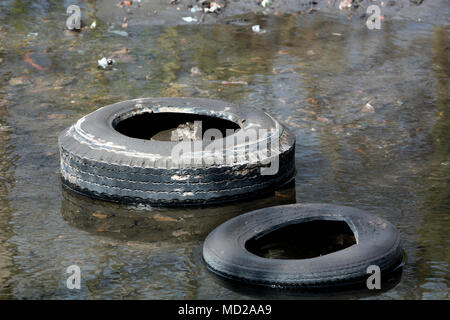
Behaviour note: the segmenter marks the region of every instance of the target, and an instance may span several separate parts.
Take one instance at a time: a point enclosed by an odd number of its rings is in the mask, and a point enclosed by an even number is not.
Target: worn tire
[[[92,197],[119,202],[147,203],[157,206],[197,205],[226,202],[246,197],[265,194],[291,180],[295,173],[294,151],[295,139],[291,133],[274,119],[262,111],[225,102],[206,99],[182,98],[147,98],[121,102],[103,107],[82,118],[59,135],[62,180],[64,185],[73,190]],[[183,166],[175,165],[171,155],[177,142],[169,141],[156,141],[133,138],[116,131],[115,126],[118,122],[141,113],[169,113],[201,115],[220,118],[234,122],[242,129],[232,136],[244,133],[249,128],[278,129],[279,134],[276,138],[279,143],[279,149],[270,156],[279,158],[279,169],[276,175],[261,175],[261,168],[268,166],[261,159],[257,159],[244,147],[257,144],[257,140],[248,140],[245,145],[239,145],[232,150],[236,155],[236,162],[209,165],[194,162]],[[194,160],[200,156],[194,152],[187,154],[183,161]],[[227,146],[220,152],[226,152]]]
[[[401,264],[403,257],[399,233],[391,223],[358,209],[348,207],[326,204],[294,204],[261,209],[236,217],[224,223],[211,232],[205,240],[203,248],[203,258],[210,270],[223,277],[251,284],[273,287],[305,289],[327,289],[364,284],[368,276],[367,268],[370,264],[379,266],[382,274],[388,273],[398,268]],[[353,232],[356,239],[356,244],[341,250],[317,257],[306,259],[274,259],[264,258],[251,253],[245,247],[247,241],[261,236],[285,226],[314,220],[326,220],[345,221]]]

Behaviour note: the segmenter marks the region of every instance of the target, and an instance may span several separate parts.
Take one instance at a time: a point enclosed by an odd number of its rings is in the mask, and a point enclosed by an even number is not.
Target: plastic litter
[[[266,8],[271,5],[271,1],[269,0],[264,0],[261,2],[261,6],[264,8]]]
[[[197,13],[196,12],[202,11],[202,8],[196,5],[195,5],[189,10],[193,13]]]
[[[252,31],[256,33],[265,33],[266,31],[260,28],[260,25],[253,25],[252,27]]]
[[[98,60],[98,66],[104,69],[105,69],[110,66],[114,63],[114,60],[112,59],[108,59],[104,57],[102,59]]]
[[[183,17],[182,19],[186,22],[190,23],[192,22],[196,22],[198,21],[197,18],[189,17]]]
[[[221,10],[223,8],[220,5],[214,2],[211,3],[209,8],[207,7],[204,8],[204,12],[207,13],[215,13]]]

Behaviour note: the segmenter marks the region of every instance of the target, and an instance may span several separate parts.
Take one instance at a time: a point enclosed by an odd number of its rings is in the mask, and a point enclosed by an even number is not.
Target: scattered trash
[[[196,12],[202,11],[204,10],[200,7],[196,5],[195,5],[189,10],[193,13],[197,13]]]
[[[369,101],[361,110],[361,112],[364,112],[371,113],[375,112],[375,110],[374,106],[371,105]]]
[[[265,33],[266,31],[260,28],[260,25],[256,25],[252,26],[252,28],[253,32],[258,33]]]
[[[124,6],[131,6],[133,2],[134,1],[122,1],[118,3],[117,6],[118,7],[122,8]]]
[[[359,148],[354,148],[353,150],[363,155],[367,155],[367,153],[361,149]]]
[[[14,86],[16,86],[28,84],[30,83],[29,80],[24,77],[14,77],[16,78],[11,78],[9,81],[9,85]]]
[[[31,32],[27,34],[27,37],[36,37],[40,34],[35,32]]]
[[[11,126],[7,126],[0,123],[0,132],[7,132],[12,130],[12,127]]]
[[[209,5],[209,8],[207,5],[204,9],[204,12],[207,13],[218,13],[222,8],[222,6],[221,6],[215,2],[211,2]]]
[[[352,4],[353,0],[342,0],[339,5],[339,9],[341,10],[351,8],[352,6]]]
[[[271,1],[269,0],[264,0],[261,2],[261,6],[264,8],[266,8],[271,5]]]
[[[112,59],[108,59],[104,57],[102,59],[98,60],[98,66],[104,69],[105,69],[109,66],[111,66],[114,62],[114,60]]]
[[[246,81],[240,81],[242,80],[234,81],[225,81],[225,80],[221,82],[223,86],[224,85],[233,85],[237,84],[244,85],[248,85],[248,82]]]
[[[197,18],[189,17],[183,17],[182,19],[186,22],[190,23],[192,22],[196,22],[198,21]]]
[[[315,54],[316,53],[312,50],[307,50],[307,55],[309,55],[310,56]]]
[[[108,55],[108,59],[111,59],[114,63],[118,62],[123,63],[134,63],[135,61],[133,57],[129,54],[130,50],[129,48],[124,48],[113,52],[109,57]]]
[[[168,216],[164,216],[158,213],[159,214],[155,214],[153,217],[156,221],[163,222],[177,222],[178,220],[174,218]]]
[[[317,116],[316,119],[317,121],[322,122],[328,122],[329,121],[328,118]]]
[[[40,71],[44,71],[49,69],[41,66],[36,63],[30,58],[29,53],[26,53],[24,57],[24,61],[29,64],[36,69]]]
[[[100,219],[104,219],[108,217],[108,215],[100,212],[98,211],[97,211],[93,213],[92,216],[97,218]]]
[[[172,234],[175,237],[179,237],[185,235],[190,235],[190,233],[186,231],[180,230],[175,230],[177,231],[173,231]]]
[[[95,29],[96,27],[96,21],[94,20],[91,24],[89,28],[91,29]]]
[[[340,36],[339,37],[343,35],[340,33],[332,33],[332,35],[336,36]]]
[[[192,76],[201,76],[202,74],[202,73],[199,68],[195,67],[192,67],[190,71]]]

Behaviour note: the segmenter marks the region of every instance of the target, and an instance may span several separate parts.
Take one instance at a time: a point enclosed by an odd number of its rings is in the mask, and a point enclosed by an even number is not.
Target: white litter
[[[104,69],[106,69],[106,68],[114,63],[114,60],[112,59],[108,59],[104,57],[102,59],[98,60],[98,66]]]
[[[264,0],[261,2],[261,6],[265,8],[269,6],[271,3],[271,1],[269,0]]]
[[[96,27],[96,21],[94,20],[90,26],[90,29],[95,29]]]
[[[220,6],[214,2],[213,2],[210,7],[211,8],[205,8],[204,11],[206,13],[213,13],[220,10],[221,8],[221,6]]]
[[[197,18],[189,17],[183,17],[182,19],[186,22],[190,23],[193,22],[197,22]]]
[[[256,25],[252,26],[252,28],[253,32],[258,33],[265,33],[266,31],[260,28],[260,25]]]
[[[339,9],[342,10],[347,8],[351,8],[352,6],[352,4],[353,0],[342,0],[339,5]]]
[[[189,10],[193,13],[197,13],[196,12],[202,11],[202,8],[196,5],[195,5]]]

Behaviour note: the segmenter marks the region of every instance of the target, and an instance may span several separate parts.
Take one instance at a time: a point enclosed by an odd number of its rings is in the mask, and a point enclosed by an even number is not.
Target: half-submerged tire
[[[295,173],[294,151],[295,139],[291,132],[263,111],[216,100],[188,98],[147,98],[121,102],[103,107],[82,118],[59,135],[62,181],[65,186],[75,191],[95,198],[126,203],[147,203],[154,206],[197,205],[226,202],[268,193],[292,179]],[[195,121],[202,121],[202,134],[213,128],[214,141],[164,141],[162,133]],[[278,170],[271,173],[269,167],[273,168],[278,163]],[[268,145],[264,153],[258,146]],[[229,135],[229,129],[236,131]],[[258,131],[257,136],[249,134]]]
[[[287,288],[305,290],[325,289],[349,287],[365,285],[370,274],[366,269],[372,265],[378,266],[382,274],[388,274],[398,269],[402,264],[403,257],[399,233],[391,223],[358,209],[328,204],[295,204],[266,208],[250,212],[227,221],[211,232],[205,240],[203,248],[203,257],[209,269],[220,276],[252,285],[258,285],[276,288]],[[308,231],[314,223],[345,223],[350,229],[356,243],[340,250],[311,258],[292,259],[280,258],[271,259],[251,252],[258,241],[279,231],[284,234],[289,233],[289,227],[305,225],[304,232]],[[294,234],[293,241],[298,240],[301,235],[298,231]],[[312,238],[308,245],[314,246]],[[268,243],[262,245],[269,248]]]

